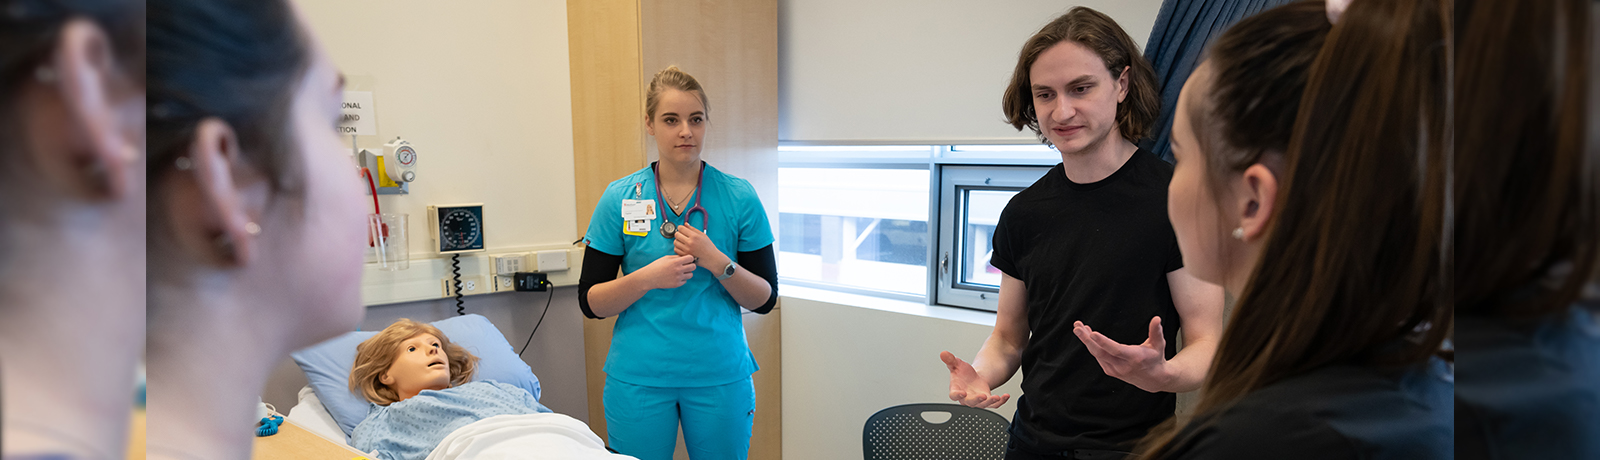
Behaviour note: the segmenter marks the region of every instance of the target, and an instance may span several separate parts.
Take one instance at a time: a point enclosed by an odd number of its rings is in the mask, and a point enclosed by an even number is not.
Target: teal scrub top
[[[709,270],[697,268],[691,279],[677,289],[652,289],[618,316],[604,370],[607,375],[635,385],[659,387],[698,387],[720,385],[748,378],[758,367],[747,343],[739,305]],[[665,256],[674,255],[673,241],[660,233],[662,218],[682,226],[684,216],[675,215],[657,195],[653,169],[647,167],[609,184],[600,199],[585,236],[588,246],[604,253],[622,256],[622,273],[632,273]],[[700,213],[696,212],[688,224],[705,231],[717,248],[737,263],[737,253],[753,251],[771,245],[774,241],[767,215],[754,188],[746,180],[724,173],[707,163],[699,192],[700,206],[706,210],[707,222],[702,229]],[[656,200],[657,215],[644,236],[626,234],[621,209],[623,199]],[[693,196],[685,210],[693,206]]]

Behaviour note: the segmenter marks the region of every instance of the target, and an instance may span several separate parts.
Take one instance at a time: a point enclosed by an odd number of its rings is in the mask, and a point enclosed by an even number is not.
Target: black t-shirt
[[[1216,416],[1201,416],[1181,430],[1175,438],[1175,447],[1165,459],[1362,459],[1425,460],[1453,458],[1454,427],[1453,404],[1454,387],[1449,370],[1443,360],[1436,359],[1398,373],[1346,365],[1326,367],[1277,382],[1249,394]]]
[[[1139,344],[1147,340],[1150,318],[1161,316],[1169,359],[1176,352],[1176,335],[1180,325],[1166,276],[1183,265],[1167,212],[1167,189],[1174,168],[1142,148],[1109,177],[1089,185],[1070,182],[1059,163],[1038,181],[1012,198],[1002,213],[994,233],[992,265],[1026,285],[1030,339],[1021,356],[1022,392],[1011,430],[1012,436],[1026,452],[1053,453],[1074,449],[1127,450],[1151,428],[1173,415],[1176,397],[1171,393],[1150,393],[1106,374],[1072,330],[1074,321],[1080,321],[1122,344]]]

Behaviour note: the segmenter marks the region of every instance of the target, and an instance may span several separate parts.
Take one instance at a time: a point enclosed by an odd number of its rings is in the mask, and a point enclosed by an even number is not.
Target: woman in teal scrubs
[[[580,285],[579,304],[587,318],[618,316],[604,371],[608,374],[603,396],[609,445],[618,452],[645,460],[672,459],[680,421],[689,455],[695,459],[746,459],[755,405],[751,375],[758,368],[746,342],[741,316],[743,310],[766,314],[774,306],[777,296],[774,239],[763,206],[750,183],[705,164],[700,157],[709,117],[706,93],[695,79],[674,66],[656,73],[646,94],[646,127],[658,146],[660,161],[607,185],[590,222]]]

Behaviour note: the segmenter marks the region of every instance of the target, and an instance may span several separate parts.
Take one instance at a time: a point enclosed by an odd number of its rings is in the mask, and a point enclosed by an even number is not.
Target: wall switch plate
[[[554,271],[560,271],[569,269],[568,260],[568,250],[545,250],[536,253],[537,265],[537,271],[546,273]]]

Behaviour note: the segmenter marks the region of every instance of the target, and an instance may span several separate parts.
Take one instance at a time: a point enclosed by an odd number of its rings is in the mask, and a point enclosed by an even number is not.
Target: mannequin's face
[[[451,375],[448,357],[440,340],[431,334],[424,333],[401,342],[395,359],[387,370],[380,377],[380,382],[394,389],[399,395],[401,400],[407,399],[423,390],[441,390],[450,387]]]

